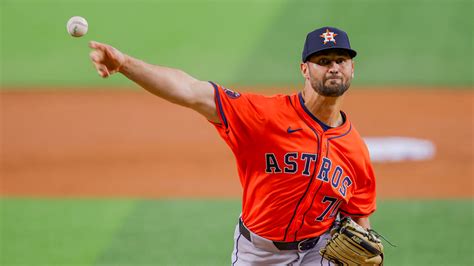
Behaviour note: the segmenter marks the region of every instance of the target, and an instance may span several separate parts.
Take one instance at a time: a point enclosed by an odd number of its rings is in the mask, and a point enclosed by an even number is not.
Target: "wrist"
[[[118,72],[119,72],[125,75],[129,72],[130,66],[132,63],[132,57],[129,56],[125,54],[123,54],[123,59],[122,63],[118,68]]]

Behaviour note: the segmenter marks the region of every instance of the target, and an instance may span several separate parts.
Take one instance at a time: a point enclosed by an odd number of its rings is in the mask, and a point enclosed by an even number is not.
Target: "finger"
[[[108,48],[108,44],[107,46],[106,44],[94,41],[90,41],[89,44],[89,46],[90,48],[99,50],[104,51]]]
[[[105,65],[97,63],[94,62],[94,65],[99,75],[104,78],[108,77],[110,74],[110,73]]]
[[[110,74],[108,70],[105,66],[101,66],[100,68],[99,66],[98,72],[101,77],[106,78],[109,76],[110,76]]]
[[[110,74],[108,70],[106,69],[108,68],[102,68],[98,70],[98,74],[103,78],[106,78],[110,76]]]
[[[104,57],[104,53],[100,51],[96,50],[95,50],[91,52],[90,53],[90,57],[93,62],[98,62],[96,63],[103,61]]]
[[[100,75],[104,78],[106,78],[110,76],[110,74],[106,68],[105,70],[100,73],[103,75]]]
[[[96,49],[102,46],[104,44],[94,41],[90,41],[89,43],[89,47],[92,48]]]
[[[111,46],[105,45],[104,46],[104,51],[103,49],[104,55],[105,56],[106,56],[114,60],[116,60],[116,49]]]

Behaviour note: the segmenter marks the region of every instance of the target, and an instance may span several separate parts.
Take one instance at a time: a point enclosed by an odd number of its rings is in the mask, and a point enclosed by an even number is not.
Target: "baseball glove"
[[[325,247],[320,250],[320,254],[326,259],[339,265],[383,265],[383,246],[379,238],[370,231],[366,230],[356,223],[349,217],[345,217],[332,228],[331,233],[331,237],[328,241]]]

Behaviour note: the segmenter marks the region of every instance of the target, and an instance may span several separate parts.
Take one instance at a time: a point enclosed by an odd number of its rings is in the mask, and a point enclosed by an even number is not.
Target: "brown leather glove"
[[[320,250],[320,254],[326,259],[334,263],[341,265],[383,265],[383,245],[376,235],[357,224],[349,217],[345,217],[332,228],[331,233],[331,237],[328,241],[325,247]]]

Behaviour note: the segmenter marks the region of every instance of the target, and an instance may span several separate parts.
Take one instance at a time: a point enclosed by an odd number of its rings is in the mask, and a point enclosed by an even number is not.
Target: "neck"
[[[337,127],[343,124],[343,120],[341,113],[340,113],[342,105],[344,95],[337,97],[328,97],[320,95],[311,88],[305,88],[303,91],[303,98],[305,102],[305,105],[310,112],[317,118],[322,122],[331,127]]]

